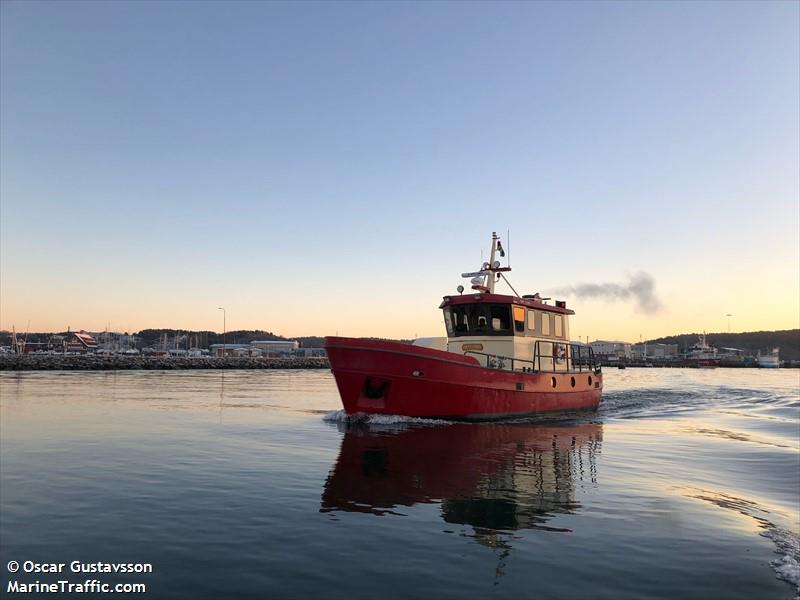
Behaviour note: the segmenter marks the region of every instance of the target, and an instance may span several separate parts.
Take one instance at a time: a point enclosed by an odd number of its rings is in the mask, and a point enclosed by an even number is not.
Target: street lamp
[[[226,355],[226,311],[224,307],[219,307],[218,309],[223,311],[223,357],[227,356]]]
[[[733,315],[729,313],[727,314],[726,314],[728,325],[728,332],[729,334],[731,330],[730,327],[730,319]]]

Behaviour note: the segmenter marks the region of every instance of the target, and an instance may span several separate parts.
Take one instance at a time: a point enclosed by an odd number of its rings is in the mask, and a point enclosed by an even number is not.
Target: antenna
[[[507,229],[507,266],[510,267],[510,229]]]

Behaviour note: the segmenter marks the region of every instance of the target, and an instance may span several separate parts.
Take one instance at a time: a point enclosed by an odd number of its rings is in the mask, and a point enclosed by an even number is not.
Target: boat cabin
[[[466,295],[446,296],[440,306],[443,312],[447,335],[447,351],[474,355],[483,363],[483,355],[514,359],[514,370],[538,370],[549,371],[568,370],[569,323],[567,318],[575,312],[568,309],[562,301],[553,306],[533,297],[520,297],[488,293],[476,293]],[[512,368],[507,364],[498,367],[502,368]]]
[[[554,306],[547,303],[548,298],[541,298],[538,294],[519,296],[504,275],[511,270],[510,266],[502,267],[497,257],[505,257],[505,251],[497,234],[493,233],[490,257],[477,272],[462,273],[462,277],[471,278],[472,293],[464,293],[464,286],[458,286],[459,295],[445,296],[440,306],[443,312],[447,335],[446,351],[475,356],[486,367],[525,371],[569,371],[580,368],[592,359],[591,352],[569,342],[569,316],[575,313],[562,301],[556,301]],[[502,279],[515,295],[495,294],[495,287]]]

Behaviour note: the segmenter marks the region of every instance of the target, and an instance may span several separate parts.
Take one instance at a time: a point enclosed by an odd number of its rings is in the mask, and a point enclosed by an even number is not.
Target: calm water
[[[255,371],[0,374],[0,583],[5,594],[9,580],[143,582],[155,598],[376,598],[481,598],[793,598],[798,592],[800,511],[800,375],[799,371],[607,369],[605,400],[597,413],[531,422],[464,424],[392,420],[352,424],[342,421],[336,387],[329,372]],[[150,575],[8,574],[7,562],[142,562],[154,565]]]

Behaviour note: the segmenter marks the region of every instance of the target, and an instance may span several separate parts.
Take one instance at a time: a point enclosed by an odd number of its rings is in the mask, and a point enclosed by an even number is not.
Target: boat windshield
[[[445,323],[449,337],[500,335],[507,336],[512,335],[511,307],[507,304],[462,304],[449,306],[444,309]]]

